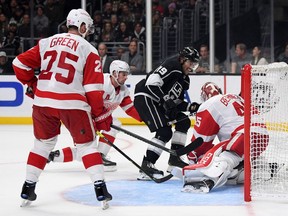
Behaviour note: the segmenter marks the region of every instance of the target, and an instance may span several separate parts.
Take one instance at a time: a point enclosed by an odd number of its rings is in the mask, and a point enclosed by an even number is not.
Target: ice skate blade
[[[21,203],[20,207],[27,207],[31,205],[32,203],[32,201],[26,199],[22,199],[22,203]]]
[[[115,166],[104,166],[104,172],[113,172],[117,171],[117,167]]]
[[[101,206],[102,210],[105,210],[109,208],[110,207],[108,201],[107,200],[103,200],[102,202],[101,200]]]
[[[185,185],[187,186],[184,186],[182,190],[181,191],[181,192],[190,193],[205,194],[209,193],[210,189],[209,191],[209,188],[205,187],[201,187],[198,189],[197,189],[194,187],[190,185]]]

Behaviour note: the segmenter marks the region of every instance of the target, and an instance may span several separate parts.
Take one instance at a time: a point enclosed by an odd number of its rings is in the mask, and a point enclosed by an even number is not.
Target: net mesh
[[[251,70],[251,105],[250,109],[251,115],[251,123],[250,128],[262,121],[265,122],[268,130],[269,141],[267,137],[255,136],[252,128],[250,132],[251,176],[251,197],[278,198],[288,199],[288,115],[288,67],[286,63],[274,63],[263,66],[253,66]],[[255,114],[255,110],[257,110],[257,114]]]

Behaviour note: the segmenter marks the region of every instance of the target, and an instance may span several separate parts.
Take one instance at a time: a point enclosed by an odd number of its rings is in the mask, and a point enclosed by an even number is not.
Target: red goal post
[[[244,187],[244,201],[250,201],[256,199],[271,199],[288,200],[288,67],[286,63],[280,62],[267,65],[256,66],[248,64],[243,67],[241,81],[241,94],[244,99],[244,132],[245,136],[244,161],[245,176]],[[252,127],[262,121],[266,128],[266,132],[270,136],[259,136],[255,137],[255,132]]]

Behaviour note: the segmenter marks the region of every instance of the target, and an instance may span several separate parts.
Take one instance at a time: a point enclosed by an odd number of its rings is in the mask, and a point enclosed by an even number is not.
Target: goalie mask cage
[[[241,94],[244,98],[245,103],[244,110],[244,132],[245,136],[244,159],[245,176],[244,185],[244,200],[249,201],[255,199],[276,199],[284,201],[288,201],[288,114],[288,67],[286,63],[281,62],[267,65],[245,65],[242,70],[241,85]],[[266,123],[266,130],[258,132],[268,133],[269,136],[254,136],[252,127],[260,122]]]

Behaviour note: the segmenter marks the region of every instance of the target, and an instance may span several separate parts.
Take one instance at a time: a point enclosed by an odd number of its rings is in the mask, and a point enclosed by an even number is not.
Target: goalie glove
[[[34,99],[35,91],[36,91],[38,78],[35,76],[28,82],[27,83],[27,87],[26,92],[25,94],[29,97],[33,99]]]
[[[165,111],[165,115],[171,120],[172,120],[176,119],[177,115],[179,111],[178,111],[176,103],[167,95],[165,95],[162,100],[162,105]]]

